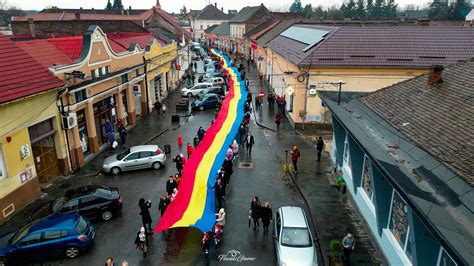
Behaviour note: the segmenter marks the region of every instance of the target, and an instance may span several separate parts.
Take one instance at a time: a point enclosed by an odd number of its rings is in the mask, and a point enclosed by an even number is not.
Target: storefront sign
[[[133,91],[134,96],[141,96],[141,86],[136,84],[137,85],[133,85],[133,87],[132,85]]]
[[[28,181],[33,177],[31,168],[28,168],[28,169],[21,173],[20,174],[20,180],[22,184],[26,183]]]

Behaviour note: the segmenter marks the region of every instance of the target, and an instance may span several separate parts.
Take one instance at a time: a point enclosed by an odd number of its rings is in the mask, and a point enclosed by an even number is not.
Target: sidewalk
[[[333,168],[328,152],[323,152],[321,162],[316,162],[316,137],[321,134],[326,142],[327,151],[331,144],[332,134],[327,136],[327,132],[310,131],[298,132],[294,130],[286,117],[282,121],[279,131],[276,131],[276,125],[273,120],[277,112],[277,105],[269,108],[266,98],[268,94],[268,84],[264,80],[264,102],[260,110],[256,110],[253,100],[254,114],[257,124],[276,133],[274,150],[279,155],[281,163],[285,166],[285,150],[290,150],[296,144],[302,155],[298,162],[298,174],[288,173],[305,200],[308,207],[318,236],[324,259],[327,263],[330,252],[330,244],[331,240],[341,241],[347,230],[352,230],[357,241],[356,249],[351,258],[353,265],[377,265],[384,264],[383,257],[377,249],[375,243],[370,234],[365,228],[356,208],[346,194],[339,192],[335,187]],[[257,70],[254,66],[248,71],[250,90],[254,96],[258,94],[260,87]],[[288,158],[288,163],[291,164],[291,158]]]

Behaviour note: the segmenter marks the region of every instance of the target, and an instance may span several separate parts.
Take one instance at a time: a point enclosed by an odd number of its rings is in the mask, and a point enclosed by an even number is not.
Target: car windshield
[[[27,235],[32,225],[33,224],[28,224],[15,233],[9,241],[10,244],[15,243],[19,240],[23,238],[23,237]]]
[[[130,149],[129,149],[124,152],[117,155],[116,158],[117,160],[121,160],[125,158],[129,153],[130,155]]]
[[[311,237],[307,228],[283,228],[282,234],[281,243],[283,246],[294,247],[308,247],[312,246],[312,244]]]
[[[55,213],[61,209],[69,200],[69,198],[64,196],[65,197],[61,197],[55,200],[52,205],[52,211]]]
[[[82,233],[84,232],[87,226],[87,222],[81,215],[78,219],[78,221],[75,227],[75,231],[81,234]]]

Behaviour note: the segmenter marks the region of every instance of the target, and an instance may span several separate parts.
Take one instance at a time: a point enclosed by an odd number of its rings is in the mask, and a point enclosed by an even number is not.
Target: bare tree
[[[9,26],[11,22],[11,17],[14,16],[22,15],[23,13],[21,10],[14,6],[9,4],[7,0],[0,0],[0,26]]]

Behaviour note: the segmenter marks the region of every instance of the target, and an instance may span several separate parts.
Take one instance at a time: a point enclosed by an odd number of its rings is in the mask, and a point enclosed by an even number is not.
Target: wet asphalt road
[[[248,213],[251,198],[255,195],[259,196],[262,202],[269,201],[274,211],[281,206],[290,205],[303,206],[302,199],[293,186],[289,177],[283,172],[280,160],[275,151],[272,142],[276,141],[274,132],[260,129],[253,122],[250,129],[255,138],[255,144],[251,158],[242,149],[240,158],[234,162],[234,170],[226,196],[225,206],[226,212],[226,225],[222,245],[218,251],[212,246],[208,257],[201,254],[200,242],[202,235],[199,230],[190,228],[173,229],[164,233],[153,235],[148,257],[143,259],[141,252],[135,249],[134,241],[141,224],[138,205],[139,198],[143,197],[152,201],[151,213],[155,226],[160,218],[158,208],[159,196],[165,193],[165,185],[168,176],[177,173],[171,157],[179,153],[185,154],[185,144],[180,150],[177,144],[177,136],[182,135],[184,144],[191,142],[199,126],[208,127],[214,115],[212,110],[198,112],[178,129],[169,131],[154,140],[149,144],[157,144],[161,147],[166,144],[171,144],[171,152],[168,156],[165,168],[156,171],[146,170],[122,173],[118,176],[94,176],[94,183],[106,186],[114,186],[120,189],[124,204],[121,215],[108,222],[94,222],[97,232],[94,246],[78,258],[71,260],[62,259],[44,262],[43,265],[102,265],[107,257],[113,257],[118,263],[126,258],[130,265],[208,265],[220,264],[219,255],[224,255],[233,250],[252,260],[240,263],[251,265],[276,265],[272,236],[265,236],[261,227],[255,231],[248,227]],[[250,162],[254,164],[251,169],[238,168],[240,162]]]

